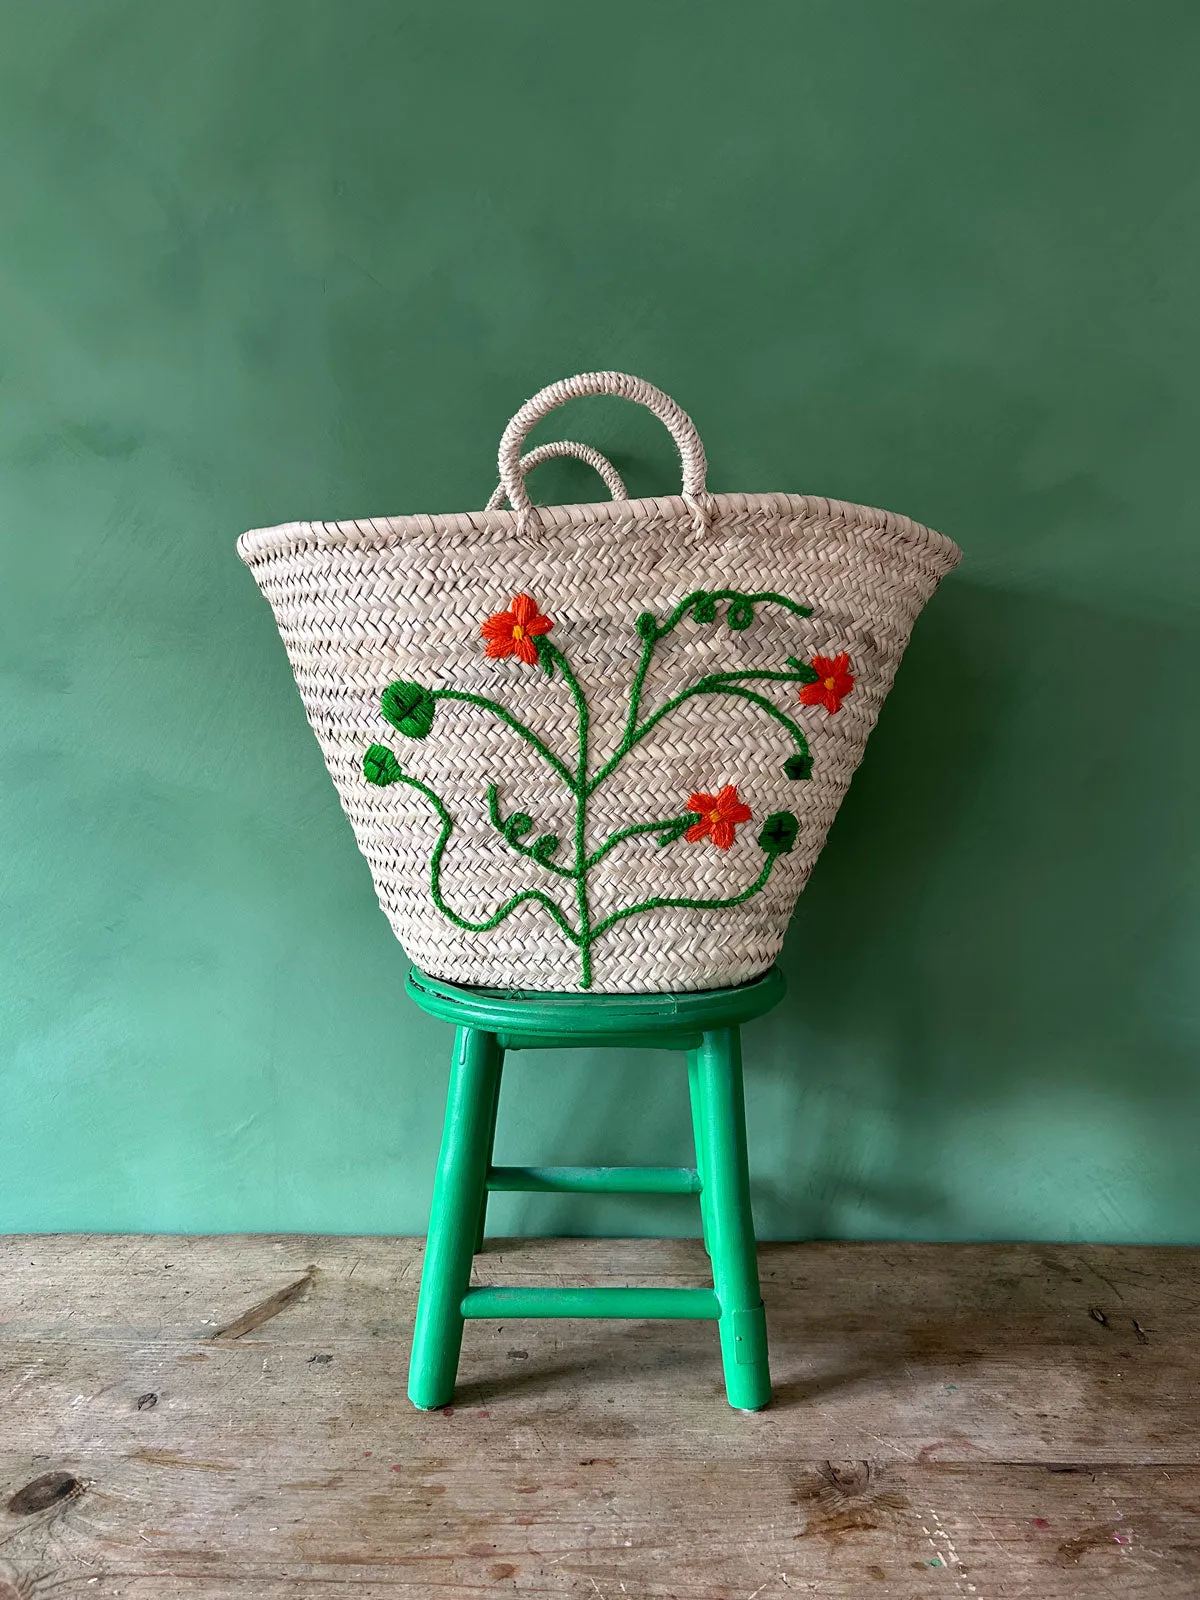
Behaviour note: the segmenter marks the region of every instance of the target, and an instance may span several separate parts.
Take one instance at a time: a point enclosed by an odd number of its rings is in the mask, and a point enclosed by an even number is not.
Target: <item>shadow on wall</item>
[[[1009,1157],[1023,1146],[1022,1193],[1008,1204],[1014,1231],[1036,1234],[1038,1215],[1070,1216],[1073,1184],[1090,1217],[1106,1216],[1112,1236],[1136,1235],[1140,1219],[1120,1203],[1147,1153],[1161,1191],[1164,1140],[1142,1124],[1159,1107],[1186,1113],[1197,1093],[1194,1048],[1185,1035],[1186,976],[1163,963],[1178,935],[1179,865],[1194,853],[1200,756],[1186,729],[1196,641],[1186,632],[1103,611],[977,587],[956,578],[929,609],[790,930],[782,961],[790,987],[784,1005],[751,1032],[750,1082],[785,1111],[797,1175],[759,1196],[764,1232],[823,1237],[850,1231],[969,1238],[976,1220],[959,1207],[963,1161],[988,1163],[999,1193],[1019,1181]],[[1182,1136],[1167,1181],[1195,1197],[1195,1163]],[[1090,1169],[1077,1172],[1075,1158],[1090,1153]]]
[[[1200,755],[1185,729],[1195,644],[1188,634],[1102,611],[973,586],[958,577],[945,587],[918,625],[917,635],[789,933],[782,959],[790,990],[780,1009],[745,1031],[752,1162],[757,1222],[763,1237],[978,1237],[983,1213],[1008,1219],[1011,1235],[1069,1234],[1076,1210],[1081,1230],[1131,1238],[1153,1221],[1150,1199],[1178,1216],[1196,1196],[1187,1102],[1197,1097],[1194,1055],[1186,1035],[1187,977],[1162,962],[1177,933],[1178,866],[1194,848]],[[597,1052],[579,1067],[583,1086],[559,1124],[556,1160],[690,1161],[684,1073],[673,1057],[642,1052],[620,1059]],[[522,1201],[506,1227],[620,1233],[629,1227],[619,1203]],[[694,1232],[692,1212],[666,1201],[643,1206],[645,1231]],[[1137,1193],[1152,1190],[1140,1215]]]

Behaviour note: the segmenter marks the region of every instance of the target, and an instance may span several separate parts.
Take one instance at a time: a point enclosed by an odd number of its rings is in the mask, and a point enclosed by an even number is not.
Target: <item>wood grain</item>
[[[778,1398],[761,1415],[735,1415],[723,1402],[715,1332],[708,1324],[482,1323],[467,1326],[460,1394],[447,1412],[417,1414],[403,1395],[421,1242],[378,1239],[36,1238],[0,1242],[0,1600],[99,1594],[151,1600],[526,1594],[728,1599],[741,1596],[1038,1597],[1073,1600],[1120,1593],[1160,1600],[1194,1600],[1200,1586],[1200,1251],[1138,1248],[773,1245],[760,1250]],[[477,1262],[479,1282],[701,1283],[704,1255],[691,1241],[536,1241],[496,1244]]]

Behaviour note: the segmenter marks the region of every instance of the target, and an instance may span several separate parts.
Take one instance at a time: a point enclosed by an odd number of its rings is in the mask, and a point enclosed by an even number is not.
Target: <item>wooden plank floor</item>
[[[418,1414],[405,1401],[405,1374],[421,1247],[407,1239],[31,1237],[0,1241],[0,1600],[83,1595],[153,1600],[451,1597],[506,1594],[740,1600],[814,1594],[839,1600],[1135,1597],[1196,1600],[1200,1586],[1200,1251],[1139,1248],[773,1245],[760,1250],[778,1398],[768,1412],[743,1416],[726,1408],[711,1324],[469,1323],[459,1393],[451,1410]],[[494,1241],[476,1265],[479,1282],[700,1283],[705,1258],[693,1242]]]

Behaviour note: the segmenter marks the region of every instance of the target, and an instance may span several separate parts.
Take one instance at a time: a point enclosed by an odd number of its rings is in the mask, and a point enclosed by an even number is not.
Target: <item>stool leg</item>
[[[699,1078],[698,1053],[690,1050],[687,1057],[689,1089],[696,1161],[701,1187],[699,1202],[703,1243],[707,1254],[711,1255],[706,1168],[702,1106]]]
[[[497,1064],[495,1090],[493,1098],[485,1156],[485,1170],[492,1165],[500,1096],[503,1061],[503,1051],[501,1050]],[[483,1248],[489,1193],[485,1184],[480,1209],[479,1218],[473,1253],[478,1254]]]
[[[443,1136],[436,1177],[416,1316],[409,1380],[409,1398],[420,1409],[436,1409],[452,1399],[463,1333],[461,1302],[469,1286],[474,1241],[482,1205],[488,1157],[487,1144],[492,1121],[501,1056],[498,1040],[493,1034],[465,1027],[458,1029],[450,1077]]]
[[[695,1058],[700,1090],[708,1213],[714,1284],[721,1310],[719,1329],[728,1401],[736,1409],[756,1410],[769,1403],[770,1390],[765,1319],[758,1278],[748,1179],[744,1100],[739,1029],[733,1028],[707,1032]]]

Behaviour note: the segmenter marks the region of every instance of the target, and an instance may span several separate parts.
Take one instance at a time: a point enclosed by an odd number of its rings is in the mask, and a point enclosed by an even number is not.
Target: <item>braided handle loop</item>
[[[522,478],[545,460],[560,457],[574,457],[593,467],[602,478],[614,500],[628,499],[625,485],[618,471],[606,457],[591,446],[576,441],[560,440],[539,445],[519,460],[519,472]],[[502,481],[495,488],[484,509],[488,511],[500,509],[505,501],[505,487]]]
[[[587,395],[609,395],[628,399],[646,406],[667,426],[680,453],[683,471],[683,494],[690,499],[700,499],[705,495],[706,461],[703,446],[692,419],[667,394],[639,378],[618,372],[594,372],[568,378],[544,388],[523,405],[506,426],[500,442],[498,460],[500,481],[514,511],[528,515],[532,506],[521,475],[521,451],[525,437],[536,422],[570,399]]]

